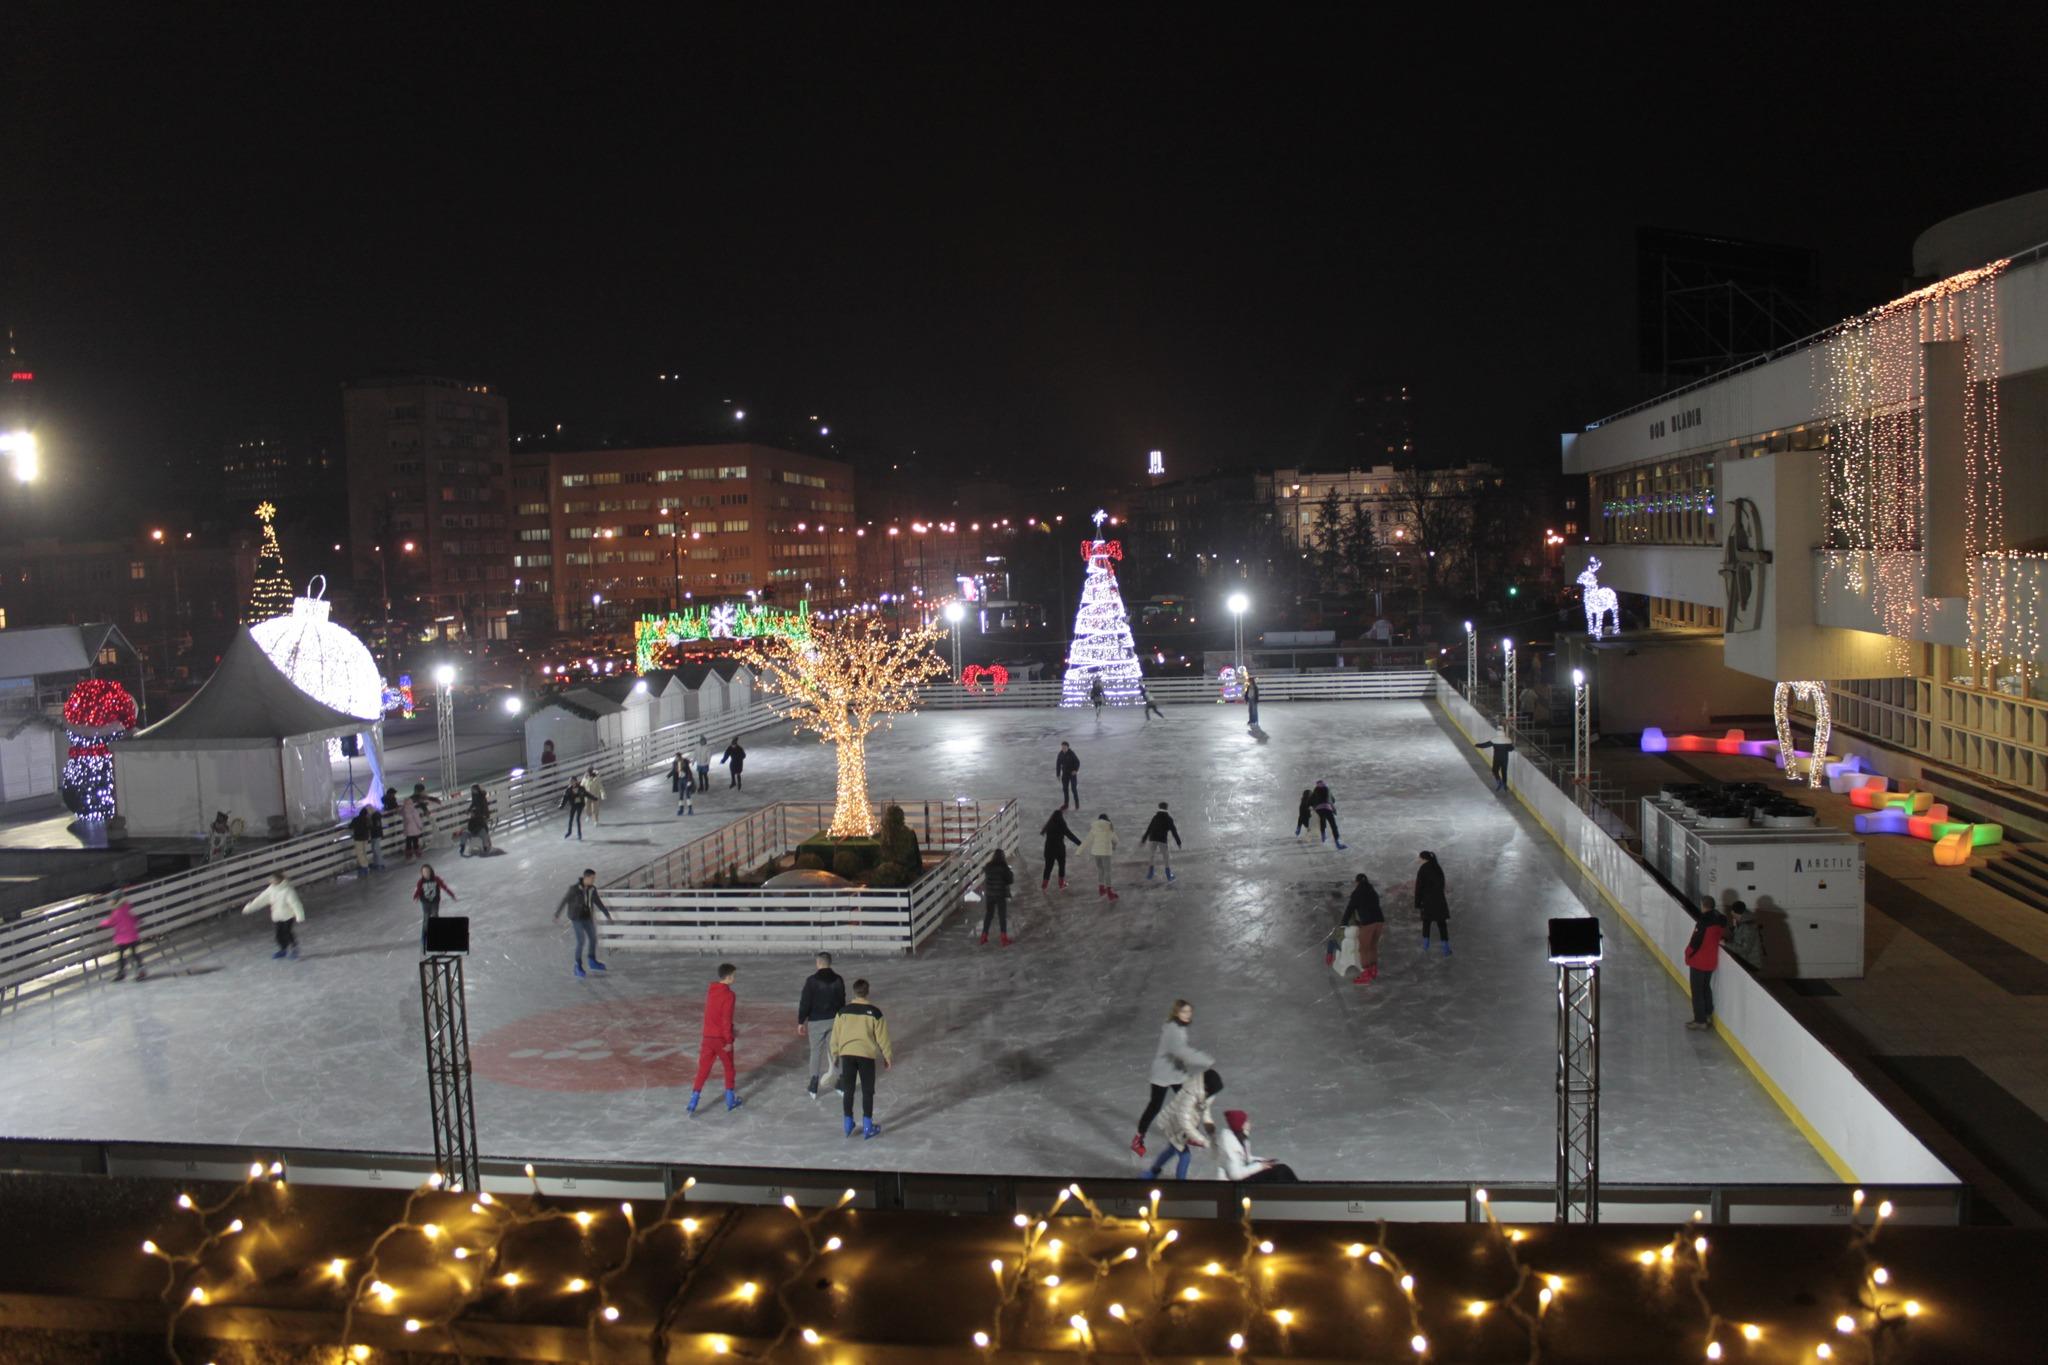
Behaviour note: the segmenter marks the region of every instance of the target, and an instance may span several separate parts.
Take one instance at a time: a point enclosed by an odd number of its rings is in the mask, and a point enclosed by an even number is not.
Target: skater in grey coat
[[[1150,1074],[1150,1095],[1139,1121],[1130,1149],[1142,1158],[1146,1153],[1145,1139],[1147,1131],[1171,1092],[1176,1091],[1187,1081],[1210,1067],[1215,1059],[1193,1047],[1191,1039],[1192,1004],[1185,1000],[1176,1000],[1162,1029]]]

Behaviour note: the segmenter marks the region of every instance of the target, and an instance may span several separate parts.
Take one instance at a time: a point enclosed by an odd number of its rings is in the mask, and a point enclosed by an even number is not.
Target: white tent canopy
[[[558,763],[569,763],[621,742],[624,707],[592,690],[578,687],[545,698],[527,713],[524,727],[528,769],[539,769],[547,742],[553,742]]]
[[[131,834],[147,836],[197,835],[218,811],[225,811],[256,832],[298,833],[335,822],[335,789],[326,741],[366,730],[371,723],[332,709],[303,692],[272,663],[245,627],[235,634],[214,674],[191,700],[169,717],[114,745],[117,807]]]

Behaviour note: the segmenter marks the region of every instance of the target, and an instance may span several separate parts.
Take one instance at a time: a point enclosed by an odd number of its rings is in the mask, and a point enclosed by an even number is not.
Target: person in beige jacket
[[[873,1119],[877,1059],[885,1069],[892,1066],[892,1052],[887,1026],[881,1011],[869,1001],[869,983],[863,978],[852,983],[852,999],[835,1016],[831,1039],[831,1054],[840,1064],[845,1136],[852,1136],[854,1129],[853,1106],[856,1081],[862,1089],[863,1137],[870,1140],[880,1132]]]
[[[306,918],[303,904],[295,888],[283,872],[273,872],[269,884],[243,907],[242,914],[251,914],[267,906],[273,922],[277,947],[273,959],[299,958],[294,925]]]
[[[1085,850],[1097,863],[1099,880],[1098,895],[1113,901],[1119,898],[1112,885],[1113,855],[1117,847],[1117,837],[1113,824],[1106,813],[1101,813],[1090,827],[1085,842]]]

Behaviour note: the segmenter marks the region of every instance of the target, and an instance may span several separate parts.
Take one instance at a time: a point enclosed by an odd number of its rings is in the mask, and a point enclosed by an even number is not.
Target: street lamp
[[[517,716],[524,710],[523,698],[515,694],[506,697],[503,703],[504,709],[508,715]]]
[[[444,793],[456,791],[456,764],[452,688],[457,676],[455,668],[447,663],[435,667],[433,678],[436,688],[437,744],[439,753],[441,773],[441,788]]]
[[[957,682],[961,675],[961,628],[966,612],[964,606],[959,601],[955,600],[947,603],[944,609],[945,618],[951,623],[953,630],[953,675]]]
[[[1573,775],[1575,789],[1582,803],[1589,780],[1589,698],[1586,678],[1583,670],[1575,668],[1572,672],[1574,709],[1573,716]]]
[[[1235,665],[1240,676],[1244,669],[1243,626],[1243,615],[1249,606],[1249,598],[1242,592],[1234,592],[1228,598],[1226,604],[1233,617],[1235,629]]]
[[[1465,696],[1468,702],[1476,705],[1478,668],[1476,656],[1476,633],[1473,622],[1469,619],[1463,622],[1466,639],[1466,677]]]
[[[33,482],[40,476],[39,447],[36,435],[23,429],[0,434],[0,452],[11,454],[14,477],[20,484]]]
[[[1517,682],[1515,656],[1515,645],[1512,637],[1504,637],[1502,643],[1504,658],[1503,691],[1503,714],[1502,727],[1512,740],[1516,732],[1517,704]]]

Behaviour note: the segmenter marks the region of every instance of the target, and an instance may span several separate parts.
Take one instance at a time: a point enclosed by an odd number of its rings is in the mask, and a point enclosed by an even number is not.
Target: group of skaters
[[[709,748],[705,738],[700,735],[695,749],[686,748],[678,751],[672,760],[668,773],[669,784],[677,800],[676,816],[694,814],[695,795],[708,791],[710,780]],[[746,752],[737,735],[722,753],[719,762],[729,768],[729,789],[742,791]]]
[[[1378,893],[1366,873],[1357,873],[1341,919],[1325,943],[1325,964],[1348,976],[1354,984],[1367,985],[1379,979],[1381,943],[1386,929],[1385,913]],[[1413,903],[1420,921],[1422,951],[1427,955],[1434,935],[1444,957],[1452,954],[1448,925],[1449,911],[1444,872],[1434,852],[1425,850],[1418,854]]]
[[[1175,1000],[1162,1030],[1151,1068],[1149,1097],[1139,1117],[1131,1149],[1142,1160],[1148,1153],[1147,1138],[1155,1118],[1164,1117],[1165,1143],[1146,1170],[1147,1177],[1159,1178],[1169,1160],[1176,1161],[1175,1179],[1186,1180],[1196,1148],[1205,1151],[1215,1166],[1218,1178],[1235,1183],[1295,1183],[1299,1178],[1288,1164],[1253,1154],[1250,1145],[1251,1115],[1243,1109],[1224,1110],[1219,1127],[1215,1105],[1225,1083],[1212,1058],[1192,1044],[1193,1005],[1185,999]]]

